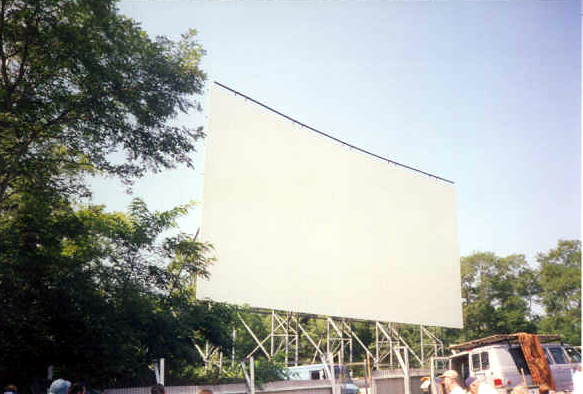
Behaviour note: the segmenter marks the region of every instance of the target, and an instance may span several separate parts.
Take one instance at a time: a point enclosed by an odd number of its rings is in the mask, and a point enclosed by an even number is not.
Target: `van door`
[[[562,346],[558,345],[554,346],[550,346],[546,348],[554,362],[550,366],[557,391],[572,391],[573,387],[571,373],[571,366],[568,358]]]
[[[482,351],[480,352],[472,353],[470,357],[471,357],[470,363],[471,367],[471,375],[476,377],[480,379],[481,381],[489,383],[486,374],[490,367],[489,359],[489,355],[488,351]]]
[[[463,354],[450,356],[451,364],[451,369],[456,371],[458,373],[460,382],[459,382],[464,388],[464,383],[466,379],[470,376],[470,355],[466,353],[467,354],[461,353]]]

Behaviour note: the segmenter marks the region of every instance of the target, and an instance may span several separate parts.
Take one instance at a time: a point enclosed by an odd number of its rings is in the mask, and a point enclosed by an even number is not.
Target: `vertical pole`
[[[366,357],[363,361],[363,373],[365,384],[365,394],[369,394],[368,384],[367,365],[369,361],[369,357],[368,353],[366,353]]]
[[[379,367],[379,333],[378,324],[381,324],[378,322],[376,322],[375,327],[375,347],[376,351],[375,356],[375,367],[378,371]]]
[[[420,332],[421,350],[421,366],[422,368],[425,364],[424,353],[424,349],[423,332],[423,328],[421,324],[420,327]]]
[[[299,342],[299,319],[295,319],[296,324],[295,327],[295,366],[298,366],[299,358],[299,349],[300,345]]]
[[[349,362],[352,363],[353,363],[353,337],[351,328],[348,325],[350,337],[349,344],[349,352],[350,350],[349,358]]]
[[[367,353],[366,363],[367,365],[367,369],[365,375],[368,374],[368,384],[370,388],[370,393],[373,394],[374,394],[375,389],[373,387],[373,383],[371,369],[370,361]]]
[[[392,334],[390,335],[389,336],[389,347],[390,361],[390,365],[392,368],[393,364],[393,351],[392,332],[392,323],[388,323],[389,329],[390,327],[389,332]]]
[[[209,365],[209,344],[208,339],[205,344],[205,359],[204,357],[205,365],[205,372],[207,372]]]
[[[247,388],[246,392],[249,394],[254,394],[255,392],[254,373],[254,360],[253,356],[250,356],[249,359],[249,374],[248,374],[246,369],[246,365],[244,361],[241,361],[241,365]]]
[[[404,374],[404,394],[411,394],[410,385],[410,379],[408,363],[408,356],[406,347],[396,346],[394,349],[395,354],[402,369]],[[403,349],[405,354],[405,361],[401,354],[401,349]]]
[[[435,374],[434,362],[432,360],[430,363],[430,384],[428,394],[437,394],[437,390],[435,386],[435,382],[434,378]]]
[[[338,391],[337,380],[335,374],[334,362],[334,358],[332,354],[328,352],[328,360],[330,371],[330,377],[332,385],[332,394],[339,394]]]
[[[254,362],[254,358],[252,355],[250,358],[250,372],[251,388],[251,393],[249,394],[255,394],[255,383]]]
[[[410,387],[410,383],[409,364],[409,360],[408,351],[406,348],[402,348],[404,349],[405,361],[405,367],[406,365],[405,372],[405,394],[410,394],[411,392]]]
[[[340,342],[341,346],[340,347],[340,351],[339,364],[344,364],[345,345],[344,342],[345,342],[344,337],[344,330],[342,326],[340,327],[342,328],[340,331]]]
[[[237,327],[233,326],[232,335],[232,345],[231,364],[231,368],[234,368],[235,364],[235,354],[236,346],[235,348],[236,342],[236,328]]]
[[[288,311],[286,315],[285,337],[285,366],[288,367],[289,365],[289,342],[290,322],[290,314]]]
[[[160,382],[163,386],[164,385],[165,369],[165,360],[166,359],[162,358],[160,360]]]
[[[274,355],[275,345],[275,337],[274,339],[275,334],[274,329],[275,331],[275,312],[276,311],[272,310],[271,317],[271,324],[270,343],[271,347],[270,352],[271,357],[275,356]]]
[[[330,354],[330,327],[329,318],[327,321],[327,329],[326,352],[328,354]]]
[[[154,371],[155,375],[156,383],[160,383],[160,371],[158,361],[155,361],[154,364]]]

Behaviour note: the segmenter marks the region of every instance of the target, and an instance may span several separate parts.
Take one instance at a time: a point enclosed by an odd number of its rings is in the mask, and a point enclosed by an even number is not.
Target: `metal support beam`
[[[270,337],[268,337],[262,341],[259,341],[259,340],[253,332],[251,328],[249,327],[240,314],[238,314],[238,316],[243,325],[251,336],[255,341],[257,345],[257,347],[246,357],[248,358],[252,356],[252,354],[254,354],[256,350],[260,348],[266,356],[268,360],[271,360],[270,354],[267,351],[263,346],[263,343]]]
[[[383,326],[378,322],[377,323],[377,327],[384,336],[388,339],[392,341],[392,335],[393,336],[394,336],[396,340],[410,352],[421,365],[424,363],[421,360],[413,350],[391,325],[388,325],[388,328],[391,333],[391,335],[389,335]]]
[[[327,321],[327,339],[328,343],[327,345],[328,353],[336,354],[340,354],[339,361],[340,363],[344,363],[346,353],[348,350],[348,359],[351,364],[353,361],[353,338],[355,338],[367,353],[368,350],[352,330],[349,324],[343,318],[340,322],[336,322],[328,316]],[[332,332],[329,328],[332,327]]]
[[[324,357],[324,354],[319,347],[314,341],[299,321],[295,315],[293,318],[297,325],[313,347],[314,347],[316,352],[321,356],[319,357]]]
[[[443,345],[432,332],[425,327],[419,325],[419,331],[411,333],[415,336],[418,332],[420,344],[420,358],[399,333],[398,326],[390,323],[375,322],[375,350],[368,349],[372,344],[365,344],[353,330],[350,321],[315,315],[315,319],[326,319],[326,326],[317,325],[316,333],[310,332],[301,324],[299,315],[295,313],[259,310],[255,313],[270,314],[270,318],[261,319],[270,331],[268,335],[262,340],[245,321],[240,313],[238,317],[242,325],[252,338],[256,346],[246,357],[255,356],[260,352],[270,361],[277,353],[283,353],[286,366],[299,365],[301,355],[303,362],[315,362],[327,354],[332,354],[339,363],[347,362],[351,364],[362,360],[353,360],[354,340],[363,350],[366,355],[370,360],[370,366],[376,369],[400,367],[395,352],[396,347],[406,349],[408,359],[410,352],[416,365],[424,366],[429,358],[443,352]],[[201,346],[196,345],[197,349],[205,361],[205,366],[210,366],[212,353],[219,349],[207,348],[203,351]],[[300,355],[300,338],[309,341],[308,352],[313,348],[313,357],[306,354]],[[231,350],[231,366],[235,366],[237,331],[233,329],[233,346]],[[219,363],[219,369],[222,368],[221,353],[216,353],[212,359],[212,363]],[[307,349],[304,343],[303,350]]]
[[[156,381],[156,383],[160,383],[160,384],[164,385],[165,369],[165,360],[166,359],[162,358],[158,361],[158,360],[154,362],[154,370]]]
[[[253,356],[249,356],[249,373],[247,373],[245,362],[242,361],[241,364],[242,370],[245,378],[247,389],[247,393],[250,394],[255,394],[254,369],[254,360]]]
[[[395,346],[394,351],[400,365],[404,373],[404,394],[411,394],[410,385],[409,366],[408,351],[407,347]],[[404,351],[404,359],[401,355],[401,349],[405,350]]]
[[[321,360],[324,367],[326,371],[326,375],[330,381],[332,389],[332,394],[340,394],[340,388],[337,383],[337,379],[335,375],[334,360],[334,356],[330,353],[328,353],[327,356],[321,355]]]
[[[444,346],[442,341],[438,339],[436,335],[435,335],[424,326],[420,326],[421,336],[421,341],[422,357],[423,355],[423,351],[424,347],[429,349],[430,351],[423,357],[424,365],[431,356],[435,356],[436,357],[440,356],[444,356]],[[424,343],[423,339],[425,335],[429,339],[429,343]]]

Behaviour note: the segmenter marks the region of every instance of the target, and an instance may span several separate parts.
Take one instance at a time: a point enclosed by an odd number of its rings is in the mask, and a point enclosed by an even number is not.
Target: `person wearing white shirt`
[[[475,377],[472,376],[467,378],[465,382],[466,386],[471,394],[497,394],[497,390],[493,387],[486,383]]]
[[[583,374],[582,365],[579,365],[577,369],[573,374],[572,376],[573,384],[573,389],[572,394],[583,394]]]
[[[457,380],[459,375],[455,370],[448,370],[438,377],[443,378],[442,383],[446,389],[447,394],[465,394],[465,392],[459,384]]]

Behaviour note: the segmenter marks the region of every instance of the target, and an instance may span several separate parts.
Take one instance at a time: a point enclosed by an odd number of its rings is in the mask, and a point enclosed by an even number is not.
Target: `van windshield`
[[[509,349],[509,351],[518,370],[519,371],[524,371],[525,375],[530,375],[530,371],[527,364],[523,353],[520,347],[514,347]]]

